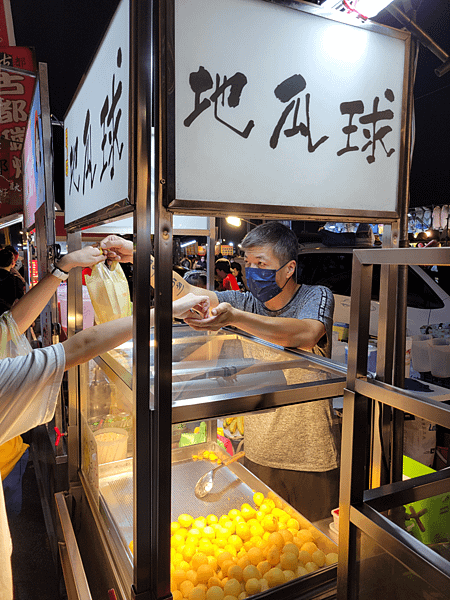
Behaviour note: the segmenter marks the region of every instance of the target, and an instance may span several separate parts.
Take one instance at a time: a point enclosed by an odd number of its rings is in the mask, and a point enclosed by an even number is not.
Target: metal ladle
[[[209,471],[198,480],[195,486],[194,490],[196,498],[202,498],[212,491],[213,484],[213,480],[216,473],[219,469],[232,463],[238,460],[244,456],[246,452],[241,451],[223,462]]]

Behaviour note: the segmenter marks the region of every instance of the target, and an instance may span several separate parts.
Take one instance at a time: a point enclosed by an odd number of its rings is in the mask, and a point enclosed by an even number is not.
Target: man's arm
[[[133,262],[133,243],[116,235],[109,235],[100,242],[100,247],[107,252],[107,258],[121,262]],[[174,271],[172,271],[172,299],[176,300],[190,293],[203,296],[204,295],[208,296],[210,300],[211,306],[217,306],[219,302],[215,292],[194,286],[190,284]],[[153,257],[151,257],[151,268],[150,282],[153,288],[154,286],[155,266]]]
[[[11,309],[11,313],[19,329],[20,333],[24,333],[28,328],[36,319],[44,309],[48,302],[56,291],[62,280],[50,274],[48,274],[26,293]],[[105,258],[100,250],[93,246],[85,246],[83,249],[69,253],[62,257],[58,264],[58,268],[68,273],[74,268],[78,266],[91,266],[97,263],[105,260]]]
[[[222,303],[211,310],[211,316],[205,319],[194,321],[189,318],[184,319],[195,330],[204,330],[216,331],[227,325],[235,326],[250,334],[272,343],[286,347],[297,348],[310,351],[319,341],[326,332],[324,324],[316,319],[302,319],[275,317],[268,317],[243,311],[233,307],[228,303]]]
[[[172,271],[172,298],[174,301],[184,296],[189,293],[199,296],[207,296],[209,299],[211,307],[216,307],[219,303],[218,297],[214,291],[209,290],[195,286],[190,284],[174,271]],[[153,257],[151,257],[151,277],[150,281],[153,288],[154,287],[155,265]]]

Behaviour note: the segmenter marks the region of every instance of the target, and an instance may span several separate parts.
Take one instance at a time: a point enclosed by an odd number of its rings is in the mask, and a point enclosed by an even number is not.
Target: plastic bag
[[[410,458],[428,467],[432,467],[434,459],[436,444],[436,424],[415,417],[411,420],[405,420],[404,427],[404,454]]]
[[[96,324],[103,323],[123,317],[132,315],[132,304],[130,298],[128,283],[120,264],[115,260],[109,269],[104,263],[98,263],[93,267],[91,276],[85,277],[87,287],[94,310]]]
[[[20,334],[16,324],[9,310],[0,317],[1,334],[0,343],[0,359],[25,355],[32,351],[32,348],[25,335],[26,334]],[[8,333],[11,339],[8,342]]]

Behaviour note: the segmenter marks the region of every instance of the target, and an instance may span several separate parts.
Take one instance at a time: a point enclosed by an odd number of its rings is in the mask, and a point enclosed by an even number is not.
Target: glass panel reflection
[[[357,558],[358,600],[371,600],[375,598],[383,598],[383,600],[444,600],[449,596],[441,593],[386,552],[369,537],[360,531],[358,537],[358,549]]]
[[[292,385],[326,380],[342,376],[330,368],[318,366],[305,358],[276,347],[269,346],[263,343],[249,339],[237,333],[222,331],[215,333],[196,332],[188,327],[182,325],[173,327],[172,365],[173,371],[173,401],[227,393],[243,392],[247,393],[260,392],[276,387],[277,390],[287,389]],[[132,372],[132,344],[128,343],[108,353],[105,357],[111,367],[124,378]],[[151,367],[152,377],[154,373],[152,361]]]

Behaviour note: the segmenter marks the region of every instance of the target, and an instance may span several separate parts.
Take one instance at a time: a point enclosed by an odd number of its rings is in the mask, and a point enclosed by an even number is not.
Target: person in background
[[[207,267],[206,262],[206,257],[203,255],[199,257],[197,264],[197,269],[200,270],[206,270]]]
[[[234,261],[230,263],[231,271],[231,272],[234,276],[238,284],[240,291],[245,291],[247,290],[243,277],[241,264],[235,261]]]
[[[11,308],[17,300],[21,298],[25,292],[25,282],[21,276],[13,272],[15,261],[14,253],[9,249],[5,248],[0,251],[0,314]]]
[[[215,273],[221,285],[220,291],[231,290],[239,291],[239,286],[237,280],[231,272],[230,262],[226,259],[220,259],[215,262]]]
[[[198,270],[191,270],[184,274],[183,278],[190,284],[203,289],[207,289],[207,278],[206,274],[202,271]]]
[[[52,420],[64,371],[89,360],[101,353],[118,346],[132,337],[132,317],[126,317],[85,329],[61,343],[32,350],[28,355],[0,359],[0,445],[32,428]],[[63,256],[47,275],[27,293],[8,311],[0,316],[0,346],[2,353],[13,332],[18,336],[24,333],[30,325],[40,314],[62,281],[66,280],[72,268],[91,266],[105,260],[106,256],[97,247],[87,246],[82,249]],[[2,485],[0,491],[0,597],[4,600],[13,600],[11,562],[12,545],[8,524]],[[207,316],[209,308],[209,297],[190,294],[173,303],[174,316],[185,318],[194,307],[202,317]]]
[[[295,276],[297,263],[298,241],[292,230],[277,222],[267,222],[256,227],[247,234],[240,245],[244,252],[246,278],[249,291],[242,293],[238,291],[217,292],[197,289],[174,274],[173,297],[177,298],[187,293],[206,294],[210,299],[212,309],[209,317],[194,322],[189,317],[184,320],[195,330],[217,331],[226,326],[233,326],[269,342],[289,348],[297,348],[330,358],[334,302],[333,296],[329,288],[297,283]],[[324,399],[281,408],[264,414],[245,416],[245,465],[278,494],[312,521],[329,517],[332,509],[338,506],[339,492],[339,435],[338,424],[333,415],[331,399]],[[108,236],[99,244],[113,257],[125,262],[133,261],[133,246],[117,236]]]
[[[182,258],[179,265],[186,269],[190,270],[192,266],[191,263],[190,259],[186,256]]]
[[[12,267],[11,272],[21,278],[25,284],[25,280],[23,276],[24,268],[22,263],[19,257],[19,253],[15,247],[11,245],[8,245],[4,248],[13,252],[14,258],[14,262]]]

